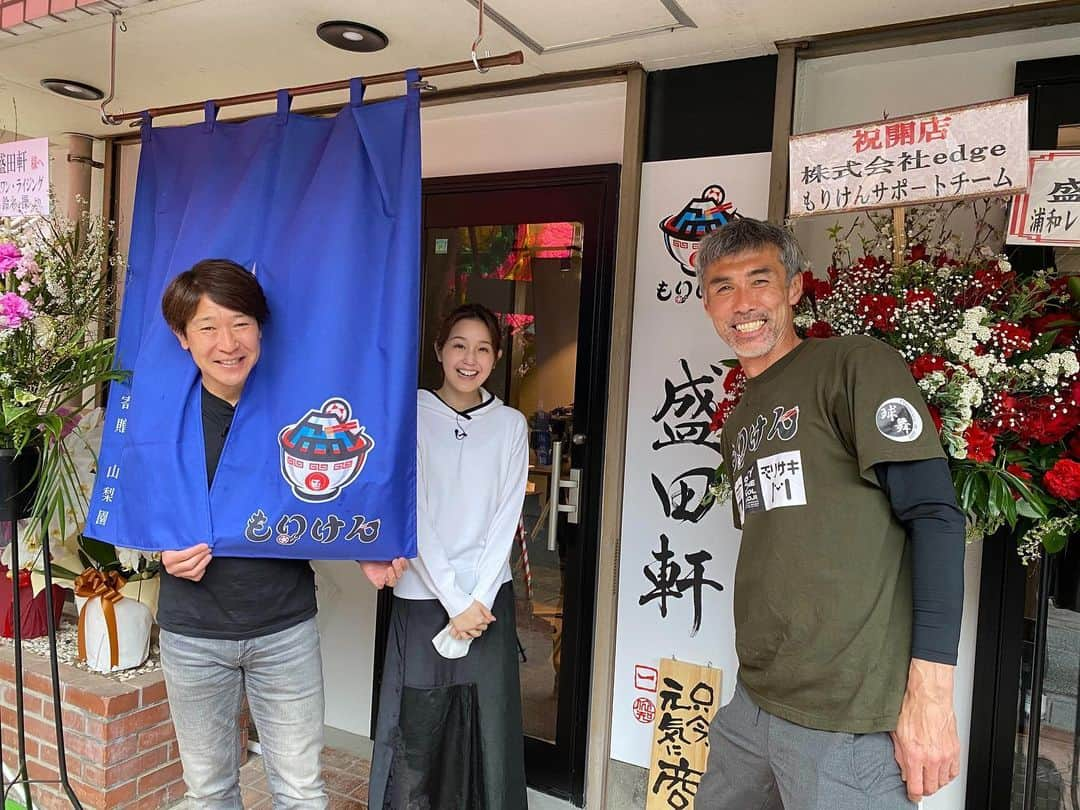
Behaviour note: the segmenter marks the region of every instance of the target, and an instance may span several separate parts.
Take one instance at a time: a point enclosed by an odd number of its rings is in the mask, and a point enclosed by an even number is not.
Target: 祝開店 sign
[[[0,217],[24,216],[49,213],[48,138],[38,138],[0,144]]]
[[[796,136],[790,138],[789,187],[789,212],[792,217],[903,206],[975,197],[1016,194],[1028,188],[1028,104],[1026,95],[999,101]]]
[[[1011,206],[1007,244],[1080,247],[1080,150],[1030,151],[1030,180],[1028,193],[1015,197]]]

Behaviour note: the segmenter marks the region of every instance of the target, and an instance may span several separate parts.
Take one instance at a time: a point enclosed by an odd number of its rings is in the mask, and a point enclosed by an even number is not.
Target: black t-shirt
[[[198,583],[162,572],[157,621],[162,629],[185,636],[239,640],[267,635],[287,629],[314,616],[317,612],[313,572],[308,562],[302,560],[214,557]],[[202,415],[208,487],[212,481],[235,410],[233,406],[202,388]],[[193,539],[192,545],[203,539]]]

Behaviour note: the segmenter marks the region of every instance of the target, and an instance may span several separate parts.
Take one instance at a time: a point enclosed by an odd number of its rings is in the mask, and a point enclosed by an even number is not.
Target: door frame
[[[584,508],[579,533],[582,542],[567,544],[567,572],[577,572],[573,580],[566,579],[564,598],[564,628],[576,629],[575,636],[563,635],[561,670],[574,676],[560,681],[558,738],[566,744],[559,749],[559,759],[550,763],[550,747],[533,739],[524,739],[529,786],[581,806],[584,800],[600,519],[604,456],[608,368],[614,291],[620,169],[617,164],[600,165],[423,179],[423,228],[440,226],[431,216],[440,199],[462,194],[562,189],[587,191],[598,205],[594,225],[586,223],[582,259],[596,267],[590,275],[583,273],[579,313],[578,357],[574,400],[588,403],[585,424],[575,423],[575,430],[588,436],[584,446],[572,446],[574,466],[587,469],[582,483]],[[372,734],[374,738],[385,649],[388,640],[390,593],[382,590],[378,596],[373,687]],[[486,210],[452,224],[500,224]],[[530,216],[527,203],[524,212],[512,215],[514,221],[549,221],[548,215]],[[561,219],[582,221],[586,218],[569,214]],[[428,279],[422,278],[421,307]]]
[[[1044,556],[1040,568],[1035,630],[1030,637],[1025,626],[1025,593],[1029,572],[1016,555],[1014,538],[1005,531],[984,540],[976,644],[966,810],[1009,810],[1012,800],[1016,735],[1018,731],[1022,680],[1032,677],[1032,707],[1041,693],[1041,677],[1046,646],[1047,607],[1058,558]],[[1056,148],[1060,106],[1047,96],[1059,95],[1062,85],[1080,84],[1080,55],[1016,63],[1015,93],[1029,95],[1029,144],[1032,149]],[[1052,248],[1019,246],[1009,248],[1007,254],[1015,269],[1031,271],[1053,263]],[[1024,772],[1026,778],[1038,749],[1038,732],[1028,738],[1035,743]],[[1025,676],[1023,664],[1026,647],[1033,657],[1032,672]]]

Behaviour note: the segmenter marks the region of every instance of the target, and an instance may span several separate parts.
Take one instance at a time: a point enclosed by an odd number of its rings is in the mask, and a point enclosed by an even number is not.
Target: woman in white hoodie
[[[434,344],[445,378],[437,391],[418,391],[417,458],[417,557],[395,587],[380,698],[369,798],[371,810],[396,810],[414,807],[479,810],[523,810],[527,809],[514,601],[509,558],[524,499],[528,469],[528,434],[524,416],[482,388],[501,354],[501,335],[495,315],[485,307],[470,303],[456,308],[444,321]]]

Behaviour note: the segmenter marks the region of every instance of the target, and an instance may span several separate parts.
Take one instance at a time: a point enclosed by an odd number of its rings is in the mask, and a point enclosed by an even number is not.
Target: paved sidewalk
[[[329,810],[367,810],[368,786],[370,763],[368,759],[333,748],[325,748],[322,755],[323,773],[329,800]],[[249,810],[270,810],[272,805],[261,757],[251,754],[240,772],[241,789],[244,809]]]

